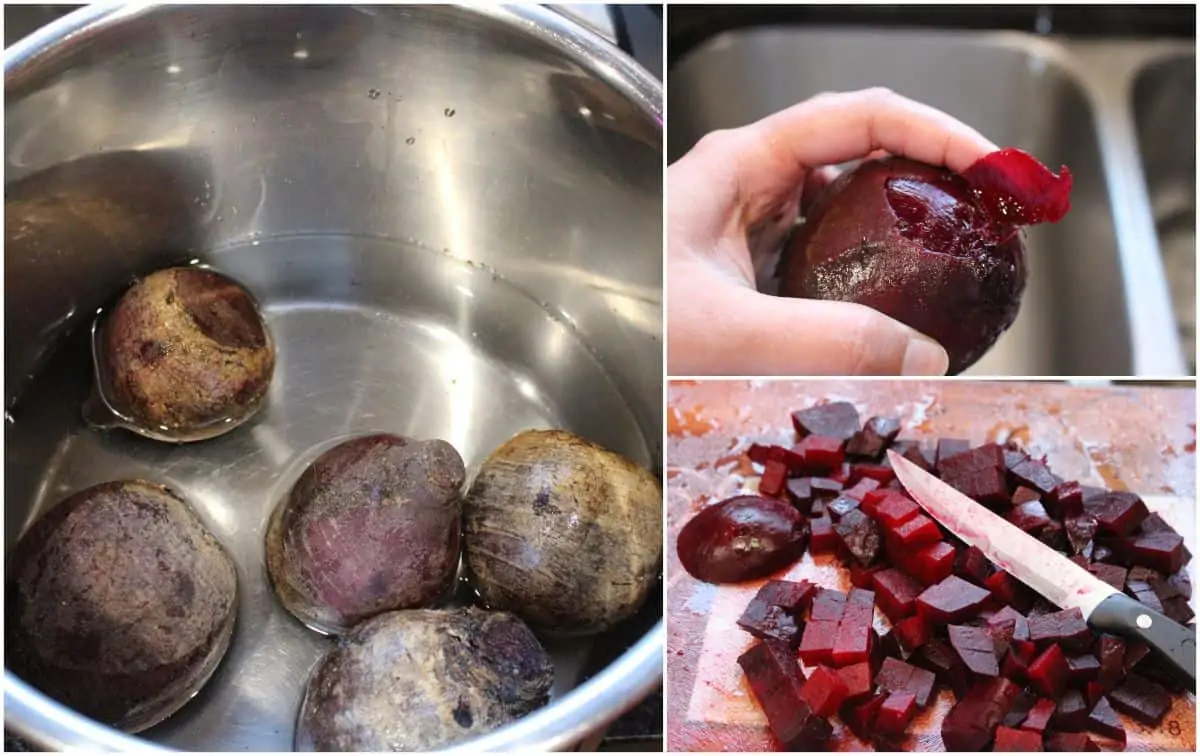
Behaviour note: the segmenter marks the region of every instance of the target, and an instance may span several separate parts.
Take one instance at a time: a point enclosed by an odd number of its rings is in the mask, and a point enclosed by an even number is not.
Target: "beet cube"
[[[891,634],[895,639],[904,654],[911,655],[929,640],[932,630],[920,617],[914,615],[901,620],[893,626]]]
[[[812,554],[831,553],[836,549],[839,540],[834,530],[831,518],[827,516],[821,516],[810,519],[810,534],[809,549]]]
[[[1038,699],[1027,691],[1023,690],[1019,695],[1002,722],[1002,726],[1013,728],[1019,728],[1026,718],[1030,710]]]
[[[759,492],[765,496],[778,497],[783,493],[788,471],[784,463],[780,461],[771,460],[766,463],[763,474],[759,483]]]
[[[1169,584],[1174,588],[1178,595],[1185,599],[1190,600],[1192,596],[1192,586],[1190,576],[1186,571],[1182,570],[1168,577]]]
[[[1065,687],[1069,672],[1064,654],[1058,645],[1052,644],[1045,649],[1029,666],[1027,673],[1027,678],[1031,687],[1037,692],[1045,697],[1056,698],[1061,694]],[[1033,618],[1031,618],[1031,635]]]
[[[885,489],[876,489],[865,494],[860,501],[860,510],[875,518],[878,505],[896,493]]]
[[[969,497],[986,504],[1007,504],[1009,499],[1005,470],[1004,450],[996,444],[988,444],[939,460],[938,471],[944,481]]]
[[[1137,721],[1147,725],[1156,725],[1163,717],[1171,704],[1171,694],[1162,686],[1136,673],[1127,675],[1124,681],[1109,694],[1113,706]]]
[[[1084,500],[1084,510],[1096,517],[1099,532],[1121,536],[1127,535],[1137,528],[1150,514],[1141,498],[1131,492],[1113,491]]]
[[[912,694],[918,707],[923,708],[928,704],[932,696],[936,678],[935,674],[929,670],[913,666],[893,657],[887,657],[883,662],[875,681],[880,689],[891,693],[904,692]]]
[[[830,501],[826,506],[826,511],[835,521],[840,519],[849,512],[859,508],[859,501],[848,497],[843,494]]]
[[[944,541],[909,552],[902,550],[894,550],[888,553],[893,562],[923,585],[932,585],[940,582],[950,575],[954,567],[955,549]]]
[[[1071,547],[1071,554],[1090,554],[1090,550],[1099,525],[1094,516],[1087,514],[1066,518],[1063,522],[1068,541]]]
[[[855,434],[849,441],[847,445],[847,453],[857,457],[871,459],[878,459],[886,448],[894,441],[900,430],[899,418],[877,417],[869,419],[860,431]]]
[[[1045,750],[1049,752],[1099,752],[1100,748],[1095,744],[1087,734],[1080,732],[1052,732],[1045,735]]]
[[[803,686],[801,692],[801,697],[807,702],[814,713],[821,717],[829,717],[835,714],[848,695],[848,690],[845,683],[836,672],[824,666],[819,666],[810,676]]]
[[[1041,733],[1028,730],[999,726],[996,731],[992,752],[1039,752],[1043,750]]]
[[[810,619],[814,621],[840,621],[844,613],[847,597],[845,593],[833,589],[819,588],[811,603]]]
[[[756,599],[750,602],[737,622],[738,626],[752,635],[763,640],[771,640],[780,642],[794,648],[798,641],[802,626],[794,616],[781,607],[760,602]]]
[[[854,701],[859,700],[869,695],[873,692],[872,670],[869,661],[845,666],[835,671],[846,687],[846,701]]]
[[[939,438],[936,444],[935,464],[938,468],[940,473],[940,468],[942,461],[967,451],[970,449],[970,442],[965,439],[961,439]]]
[[[838,481],[823,477],[812,477],[808,479],[813,498],[816,499],[830,499],[838,496],[843,489],[842,484]]]
[[[1030,459],[1029,454],[1008,444],[1003,447],[1003,452],[1006,470],[1010,471],[1018,465]]]
[[[1104,582],[1119,590],[1123,590],[1127,578],[1128,570],[1118,565],[1114,565],[1095,562],[1088,566],[1088,571],[1093,575]]]
[[[743,670],[752,691],[767,719],[770,730],[784,749],[801,751],[820,750],[833,732],[827,720],[815,715],[801,694],[804,682],[801,671],[790,648],[783,644],[767,641],[757,644],[738,658],[738,663]]]
[[[918,514],[886,533],[885,537],[891,539],[896,547],[902,549],[911,549],[936,543],[941,540],[941,532],[936,523],[930,518],[923,514]]]
[[[996,625],[1010,621],[1013,623],[1013,627],[1012,640],[1029,640],[1029,632],[1027,620],[1025,616],[1010,605],[1006,605],[994,615],[988,619],[988,625]]]
[[[1036,533],[1050,523],[1050,518],[1040,501],[1032,501],[1020,505],[1010,510],[1006,515],[1007,520],[1020,529],[1028,533]]]
[[[1053,516],[1060,519],[1077,515],[1081,513],[1083,508],[1083,492],[1079,483],[1075,481],[1068,481],[1057,484],[1044,501],[1047,507],[1047,511]]]
[[[922,450],[919,442],[912,440],[897,440],[892,445],[890,449],[927,472],[933,472],[933,466],[932,461]],[[888,460],[885,456],[885,462]]]
[[[1130,642],[1126,644],[1123,665],[1124,672],[1127,674],[1136,667],[1150,655],[1150,648],[1146,644],[1138,642]]]
[[[791,455],[790,449],[782,446],[752,443],[746,452],[747,457],[753,462],[764,466],[770,461],[776,461],[787,462]]]
[[[804,470],[810,472],[834,473],[829,476],[833,478],[840,474],[845,457],[843,442],[839,439],[826,436],[813,435],[805,438],[793,447],[792,451],[802,456]]]
[[[1025,459],[1010,469],[1011,474],[1020,484],[1038,491],[1042,494],[1049,494],[1058,485],[1058,481],[1049,470],[1044,463],[1031,459]]]
[[[1097,678],[1099,671],[1099,660],[1093,654],[1079,654],[1066,657],[1069,673],[1069,682],[1073,684],[1082,684]]]
[[[841,714],[843,720],[855,735],[864,740],[872,740],[873,730],[878,712],[889,694],[880,693],[874,695],[863,703],[844,708]]]
[[[1194,618],[1195,614],[1189,605],[1188,600],[1181,596],[1175,596],[1168,599],[1162,600],[1163,610],[1164,615],[1180,624],[1187,624]]]
[[[1118,740],[1124,743],[1126,739],[1126,733],[1120,720],[1107,698],[1101,696],[1087,718],[1087,729],[1103,736]]]
[[[971,682],[971,675],[956,652],[944,641],[939,638],[930,638],[912,658],[914,664],[934,673],[939,681],[951,688],[959,699],[966,695]]]
[[[893,568],[888,568],[873,575],[873,584],[877,602],[882,612],[891,620],[895,622],[912,614],[915,610],[915,600],[922,591],[922,586],[903,573]]]
[[[883,564],[877,564],[865,566],[853,563],[850,566],[850,580],[853,587],[871,590],[873,587],[874,574],[889,568]]]
[[[983,680],[973,685],[965,695],[952,708],[943,721],[941,731],[943,741],[948,751],[983,751],[993,739],[996,730],[1014,704],[1020,692],[1020,687],[1001,676]]]
[[[1047,729],[1056,710],[1056,704],[1054,700],[1043,698],[1039,698],[1030,710],[1021,725],[1023,729],[1031,730],[1041,733]]]
[[[794,478],[786,481],[785,488],[788,499],[795,508],[805,514],[809,514],[813,496],[809,478]]]
[[[1055,713],[1051,719],[1051,724],[1055,729],[1063,731],[1080,731],[1085,729],[1090,706],[1081,692],[1074,689],[1066,691],[1058,700]]]
[[[1126,591],[1142,604],[1158,612],[1164,612],[1164,607],[1150,580],[1134,578],[1135,573],[1132,569],[1126,581]]]
[[[975,626],[951,625],[947,629],[950,643],[969,670],[975,674],[985,676],[995,676],[999,674],[999,662],[996,657],[996,647],[992,636],[986,628]]]
[[[887,484],[895,479],[895,472],[889,467],[881,464],[859,463],[854,463],[851,468],[852,477],[856,478],[861,482],[862,480],[869,479],[876,481],[882,486]]]
[[[1011,505],[1015,507],[1024,504],[1036,501],[1040,501],[1041,495],[1038,491],[1024,486],[1019,486],[1010,499]]]
[[[893,493],[876,505],[873,515],[886,528],[893,529],[898,525],[916,516],[920,510],[919,506],[910,498],[906,495]]]
[[[1027,619],[1031,641],[1039,644],[1052,642],[1060,644],[1072,651],[1084,651],[1090,647],[1092,640],[1091,631],[1078,608],[1073,608]]]
[[[1019,612],[1028,611],[1033,604],[1034,596],[1026,586],[1010,574],[1002,570],[997,570],[984,581],[983,587],[990,591],[995,598],[1002,603],[1013,608]]]
[[[827,664],[832,661],[832,655],[834,644],[837,638],[839,622],[827,620],[810,620],[805,626],[802,634],[798,652],[799,658],[807,665]]]
[[[994,566],[982,551],[973,545],[964,549],[959,550],[956,556],[954,574],[983,587],[986,580],[994,571]]]
[[[874,594],[870,591],[854,588],[850,593],[844,607],[831,655],[833,664],[838,667],[869,660],[874,603]]]
[[[802,438],[813,435],[833,437],[845,442],[861,429],[861,421],[857,409],[849,402],[840,401],[817,405],[807,409],[791,412],[792,422],[798,437]]]
[[[1096,643],[1096,654],[1099,660],[1099,668],[1097,676],[1097,681],[1104,690],[1110,690],[1118,684],[1125,676],[1124,660],[1125,652],[1125,642],[1121,637],[1105,634],[1101,634]]]
[[[876,733],[885,737],[895,737],[903,734],[914,716],[917,708],[915,697],[912,693],[892,692],[877,711],[875,726]]]
[[[871,478],[862,478],[855,483],[850,489],[844,489],[842,495],[858,502],[869,492],[877,489],[881,486],[880,482]]]
[[[917,613],[932,624],[946,624],[963,620],[975,615],[990,596],[990,592],[952,575],[922,592],[916,599]]]
[[[1160,532],[1139,534],[1134,538],[1130,547],[1130,558],[1134,564],[1146,566],[1168,574],[1177,572],[1183,566],[1183,537],[1176,533]]]
[[[837,466],[829,473],[828,477],[841,485],[844,491],[850,485],[851,473],[851,464],[844,462]]]
[[[1028,677],[1028,669],[1038,655],[1037,645],[1029,641],[1020,641],[1014,640],[1010,646],[1008,654],[1004,657],[1001,667],[1001,674],[1006,677],[1018,681],[1026,681]]]
[[[780,580],[769,580],[757,593],[754,600],[770,605],[778,606],[797,616],[807,608],[818,591],[818,587],[805,579],[797,582]]]
[[[859,564],[866,565],[874,561],[880,550],[882,540],[878,526],[872,518],[855,508],[846,513],[834,527],[836,533],[845,549]]]

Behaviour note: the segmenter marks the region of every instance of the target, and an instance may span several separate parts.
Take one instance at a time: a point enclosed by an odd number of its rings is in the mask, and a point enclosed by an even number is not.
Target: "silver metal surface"
[[[1176,213],[1162,245],[1169,258],[1165,272],[1151,204],[1159,186],[1194,187],[1194,90],[1177,70],[1143,80],[1142,89],[1157,93],[1134,98],[1135,80],[1164,61],[1185,59],[1194,68],[1194,43],[1171,41],[1077,42],[1018,33],[788,28],[734,30],[705,41],[669,72],[668,155],[674,161],[710,130],[744,125],[824,91],[884,86],[950,113],[999,144],[1023,147],[1053,168],[1068,164],[1075,178],[1071,213],[1060,223],[1029,228],[1026,238],[1030,272],[1021,312],[1014,325],[968,375],[1183,375],[1188,374],[1167,277],[1191,278],[1186,265],[1194,266],[1195,213]],[[1144,175],[1134,115],[1161,136],[1154,147],[1143,143],[1148,171],[1156,151],[1176,181]],[[1195,313],[1194,293],[1183,286],[1175,290],[1177,313]],[[1178,94],[1173,104],[1162,91]]]
[[[569,428],[657,470],[661,470],[661,87],[614,47],[559,15],[541,8],[200,6],[86,7],[6,50],[5,375],[6,380],[5,541],[7,550],[30,521],[70,491],[100,481],[138,474],[176,487],[238,559],[241,595],[234,643],[212,681],[179,713],[138,740],[87,721],[5,672],[5,726],[45,747],[134,750],[164,746],[206,750],[288,750],[306,675],[329,642],[291,619],[270,594],[263,567],[263,525],[274,503],[315,455],[345,436],[376,430],[447,439],[474,470],[493,446],[525,427]],[[217,439],[183,447],[157,443],[120,430],[98,432],[84,427],[79,410],[89,387],[87,322],[137,274],[195,258],[245,283],[262,304],[279,353],[267,407],[245,426]],[[463,748],[478,750],[564,749],[605,724],[660,683],[664,635],[658,596],[635,620],[594,642],[552,645],[557,681],[550,706]]]
[[[936,520],[966,543],[979,549],[1000,568],[1008,572],[1052,603],[1064,609],[1079,608],[1086,620],[1102,601],[1118,591],[1079,566],[1063,555],[894,452],[889,450],[888,456],[897,477],[914,500]]]

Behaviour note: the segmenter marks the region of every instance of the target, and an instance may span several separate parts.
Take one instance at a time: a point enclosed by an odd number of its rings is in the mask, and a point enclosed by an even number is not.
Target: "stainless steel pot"
[[[287,750],[306,674],[328,642],[288,619],[270,593],[262,569],[262,525],[272,505],[308,461],[334,439],[375,429],[448,439],[473,466],[498,442],[525,426],[565,426],[660,470],[662,381],[661,264],[662,87],[618,50],[573,22],[540,7],[137,6],[89,6],[47,26],[5,51],[6,550],[33,518],[75,489],[104,480],[140,474],[180,489],[238,559],[242,595],[235,639],[216,675],[193,702],[140,739],[123,735],[63,707],[5,671],[5,726],[47,748]],[[197,258],[245,283],[260,298],[280,350],[268,409],[250,424],[214,441],[179,447],[82,427],[79,410],[90,381],[85,332],[92,317],[138,273]],[[554,646],[558,680],[550,706],[463,748],[482,750],[568,748],[659,684],[664,640],[659,595],[628,625],[591,643]]]

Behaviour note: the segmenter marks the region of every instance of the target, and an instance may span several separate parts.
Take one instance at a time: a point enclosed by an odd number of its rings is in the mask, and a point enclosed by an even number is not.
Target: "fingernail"
[[[902,364],[902,375],[917,376],[941,376],[945,374],[948,368],[948,356],[944,349],[937,343],[920,337],[912,337],[908,342]]]

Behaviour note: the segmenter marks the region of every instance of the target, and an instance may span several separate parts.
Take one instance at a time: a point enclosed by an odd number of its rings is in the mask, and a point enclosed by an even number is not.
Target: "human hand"
[[[941,345],[867,306],[850,303],[777,297],[758,292],[755,273],[792,228],[801,206],[834,177],[830,165],[886,153],[962,171],[979,158],[999,148],[977,132],[944,113],[880,88],[848,93],[822,94],[745,127],[708,134],[686,155],[668,167],[668,370],[670,375],[944,375],[949,363]]]

